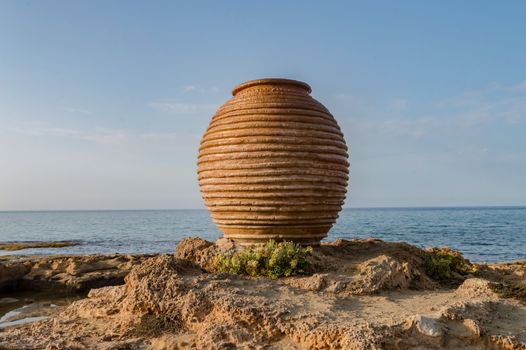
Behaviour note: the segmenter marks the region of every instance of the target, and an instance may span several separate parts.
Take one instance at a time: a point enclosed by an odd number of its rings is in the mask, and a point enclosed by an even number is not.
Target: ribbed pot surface
[[[245,245],[270,240],[290,240],[304,244],[316,245],[325,236],[337,218],[345,199],[349,167],[347,149],[342,133],[336,121],[327,109],[309,95],[311,89],[306,83],[283,79],[261,79],[241,84],[233,90],[233,97],[217,110],[200,144],[198,163],[198,176],[201,193],[214,221],[226,237]]]

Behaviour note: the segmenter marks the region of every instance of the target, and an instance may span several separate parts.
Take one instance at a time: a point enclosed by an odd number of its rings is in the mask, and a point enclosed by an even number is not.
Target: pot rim
[[[261,79],[257,79],[248,81],[238,85],[232,90],[232,95],[235,96],[239,92],[247,88],[259,85],[269,84],[276,85],[290,85],[298,87],[305,89],[307,93],[311,93],[312,91],[311,87],[306,83],[301,81],[289,79],[279,78],[263,78]]]

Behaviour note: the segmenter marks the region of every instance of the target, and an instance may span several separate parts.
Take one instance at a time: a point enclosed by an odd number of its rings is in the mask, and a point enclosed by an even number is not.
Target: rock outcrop
[[[371,240],[341,241],[325,244],[315,251],[312,257],[313,275],[275,280],[230,275],[214,272],[212,261],[220,254],[238,249],[226,241],[218,245],[198,239],[188,239],[180,244],[175,255],[162,255],[151,258],[132,268],[123,285],[92,289],[87,298],[75,302],[62,312],[47,320],[8,329],[0,335],[0,348],[7,349],[250,349],[526,349],[526,306],[515,299],[503,299],[485,278],[469,277],[456,289],[429,280],[422,268],[421,258],[426,252],[410,245]]]
[[[0,261],[0,291],[6,289],[15,289],[20,281],[31,269],[32,263],[28,261],[8,260]]]
[[[288,278],[282,281],[294,287],[314,291],[324,291],[339,295],[348,295],[371,294],[382,290],[405,289],[409,287],[427,289],[434,289],[438,285],[430,280],[422,269],[422,263],[426,252],[408,244],[387,242],[375,239],[353,241],[341,240],[322,244],[315,249],[310,259],[313,274],[309,276]],[[199,238],[188,238],[179,243],[176,249],[176,257],[192,261],[208,272],[216,272],[216,257],[221,254],[225,255],[234,253],[241,248],[228,239],[220,239],[215,244]]]
[[[84,291],[89,291],[90,289],[104,286],[122,284],[125,277],[134,265],[138,264],[152,255],[137,255],[115,254],[113,255],[91,255],[87,256],[71,255],[43,256],[6,256],[0,257],[0,290],[16,290],[20,289],[37,290]]]

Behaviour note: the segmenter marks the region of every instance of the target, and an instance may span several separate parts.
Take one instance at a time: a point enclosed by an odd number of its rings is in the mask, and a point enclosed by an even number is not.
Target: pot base
[[[220,225],[218,226],[223,233],[225,238],[234,240],[238,244],[244,246],[265,243],[272,239],[276,241],[291,241],[304,246],[318,246],[321,240],[326,237],[332,225],[316,226],[275,226],[271,227],[267,226],[230,226]]]

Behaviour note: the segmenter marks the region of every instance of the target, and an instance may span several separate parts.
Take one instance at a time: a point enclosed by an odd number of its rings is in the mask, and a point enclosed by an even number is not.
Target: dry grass
[[[500,296],[504,298],[514,298],[522,302],[526,302],[526,285],[517,284],[499,283],[491,283],[490,288]]]
[[[63,241],[58,242],[32,242],[10,243],[0,243],[0,250],[14,251],[18,250],[34,248],[59,248],[73,246],[81,244],[79,242]]]
[[[156,337],[166,332],[172,333],[176,332],[181,328],[181,324],[180,320],[171,320],[163,316],[150,314],[147,314],[142,316],[139,323],[135,327],[135,335],[142,337]]]

